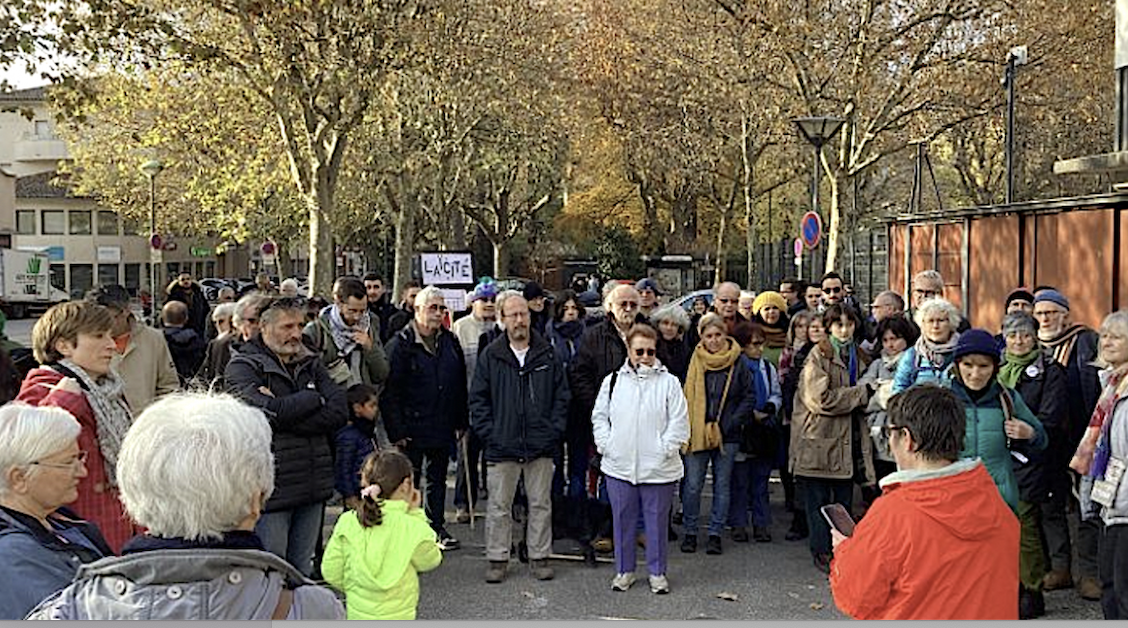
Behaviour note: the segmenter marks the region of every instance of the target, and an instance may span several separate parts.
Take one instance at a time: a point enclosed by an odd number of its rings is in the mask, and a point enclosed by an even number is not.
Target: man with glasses
[[[349,415],[345,390],[334,382],[318,357],[302,341],[306,304],[303,298],[272,298],[259,316],[260,332],[233,354],[225,370],[226,385],[231,393],[250,405],[263,409],[270,420],[275,467],[275,489],[266,502],[255,529],[266,550],[286,560],[308,577],[313,573],[313,562],[326,501],[333,495],[334,471],[331,441],[337,430],[345,426]]]
[[[585,330],[579,349],[572,361],[569,382],[572,398],[570,410],[572,414],[572,425],[587,425],[583,437],[589,448],[592,443],[591,417],[602,382],[610,373],[622,367],[627,358],[626,334],[635,323],[649,324],[647,319],[639,313],[641,295],[632,285],[619,285],[608,291],[603,305],[608,314],[604,320]],[[598,530],[589,529],[582,532],[580,541],[586,543],[592,541]],[[594,566],[594,551],[589,547],[585,547],[585,558]],[[577,450],[582,449],[577,441]]]
[[[378,389],[387,378],[389,368],[383,345],[380,340],[380,320],[368,310],[367,293],[364,284],[356,277],[341,277],[334,282],[333,291],[334,303],[320,311],[316,319],[305,326],[304,334],[311,348],[320,355],[322,362],[336,383],[346,388],[362,383]]]
[[[905,317],[914,322],[916,310],[926,301],[936,298],[943,298],[945,283],[943,277],[938,271],[929,269],[919,272],[912,278],[910,300],[911,306]],[[969,321],[962,315],[956,330],[960,333],[967,331],[971,328]]]
[[[415,316],[405,327],[393,335],[386,348],[391,371],[380,404],[389,439],[407,455],[413,465],[415,486],[420,486],[425,475],[425,512],[443,550],[456,550],[460,544],[445,528],[446,475],[452,449],[468,427],[466,370],[464,354],[457,338],[442,326],[447,309],[442,292],[432,285],[418,292],[414,302]]]
[[[479,352],[479,338],[496,325],[497,315],[496,301],[499,291],[498,285],[490,278],[483,278],[469,295],[471,306],[471,314],[460,318],[452,324],[451,331],[458,340],[462,348],[465,360],[468,390],[472,383]],[[482,451],[482,442],[472,430],[468,435],[465,447],[460,445],[458,452],[458,464],[454,500],[456,508],[456,522],[465,523],[470,521],[470,506],[477,506],[479,490],[479,461]],[[469,472],[471,485],[467,487],[466,478]],[[467,457],[471,468],[466,469]]]
[[[838,608],[854,619],[1018,619],[1018,561],[1020,529],[1017,519],[1003,500],[981,460],[958,459],[965,434],[965,414],[959,399],[949,389],[920,385],[901,394],[889,402],[887,432],[890,450],[899,470],[880,481],[883,494],[870,508],[849,537],[832,527],[834,554],[830,572],[830,587]]]
[[[1101,387],[1094,362],[1097,356],[1098,334],[1084,325],[1070,323],[1070,302],[1063,294],[1052,288],[1043,288],[1035,292],[1033,310],[1039,326],[1038,337],[1043,350],[1066,370],[1066,450],[1063,458],[1046,462],[1053,468],[1066,469],[1069,457],[1082,437],[1101,393]],[[1072,550],[1067,512],[1076,526],[1076,536],[1072,541],[1076,546],[1079,572],[1078,593],[1084,600],[1100,601],[1101,589],[1098,574],[1098,541],[1102,526],[1098,511],[1082,512],[1081,504],[1088,503],[1087,496],[1078,503],[1070,486],[1064,479],[1051,491],[1050,500],[1042,505],[1043,528],[1051,570],[1045,577],[1043,584],[1046,591],[1069,588],[1074,585],[1072,566]],[[1067,477],[1073,477],[1073,484],[1079,482],[1071,470]],[[1086,491],[1087,485],[1082,485],[1079,490]]]
[[[823,294],[824,304],[828,307],[832,305],[844,302],[846,295],[844,282],[842,278],[838,273],[832,271],[826,273],[822,278],[820,284]]]
[[[733,282],[724,282],[717,285],[714,291],[715,296],[711,309],[722,317],[725,323],[727,331],[730,335],[737,324],[749,320],[739,313],[739,303],[741,296],[741,289],[739,285]],[[700,341],[700,336],[695,324],[691,325],[685,334],[687,347],[691,353],[696,348]]]
[[[518,482],[523,478],[528,504],[528,530],[525,536],[533,575],[537,580],[550,580],[555,576],[548,563],[552,542],[552,512],[551,487],[554,468],[553,458],[566,430],[569,393],[564,366],[544,337],[532,331],[530,311],[526,300],[516,293],[504,293],[498,306],[505,323],[505,336],[495,339],[482,353],[469,395],[471,422],[474,431],[485,444],[485,456],[490,467],[489,482],[490,497],[486,522],[486,554],[490,564],[485,577],[488,583],[500,583],[505,577],[510,556],[512,525],[511,511]]]

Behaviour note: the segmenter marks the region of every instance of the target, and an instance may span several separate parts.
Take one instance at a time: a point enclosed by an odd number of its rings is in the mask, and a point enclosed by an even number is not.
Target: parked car
[[[714,298],[714,294],[712,289],[707,289],[703,290],[698,290],[678,297],[669,302],[672,304],[676,304],[681,307],[692,316],[692,310],[695,300],[699,297],[704,297],[706,301],[707,306],[711,306]]]

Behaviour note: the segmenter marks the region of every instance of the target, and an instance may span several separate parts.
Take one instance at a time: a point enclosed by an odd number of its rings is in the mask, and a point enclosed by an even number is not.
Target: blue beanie
[[[1061,293],[1054,289],[1045,289],[1040,291],[1039,291],[1035,297],[1034,304],[1042,302],[1051,302],[1056,304],[1068,311],[1070,308],[1069,300]]]
[[[499,292],[499,288],[496,282],[491,278],[487,277],[483,277],[470,294],[468,300],[471,303],[484,298],[495,298]]]
[[[953,360],[958,360],[965,356],[974,354],[985,355],[993,359],[997,364],[1000,360],[1000,353],[999,346],[994,336],[985,330],[981,329],[971,329],[961,334],[957,341],[956,347],[953,354]]]

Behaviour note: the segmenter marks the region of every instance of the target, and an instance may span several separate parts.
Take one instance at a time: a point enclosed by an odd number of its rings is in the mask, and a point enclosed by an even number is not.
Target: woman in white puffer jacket
[[[680,381],[659,362],[656,356],[657,333],[649,325],[637,324],[627,334],[628,358],[622,367],[603,380],[592,415],[594,442],[602,458],[600,467],[606,478],[607,490],[613,512],[614,542],[617,573],[612,582],[612,589],[626,591],[635,580],[635,534],[641,508],[646,533],[646,555],[650,587],[653,593],[669,593],[667,575],[667,522],[676,484],[685,472],[679,451],[689,440],[687,405]]]

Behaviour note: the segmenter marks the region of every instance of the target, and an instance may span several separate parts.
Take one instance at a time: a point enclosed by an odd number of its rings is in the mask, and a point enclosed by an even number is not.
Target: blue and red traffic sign
[[[815,212],[807,212],[803,217],[800,224],[800,234],[804,244],[809,249],[813,249],[818,246],[821,239],[822,225],[820,216]]]

